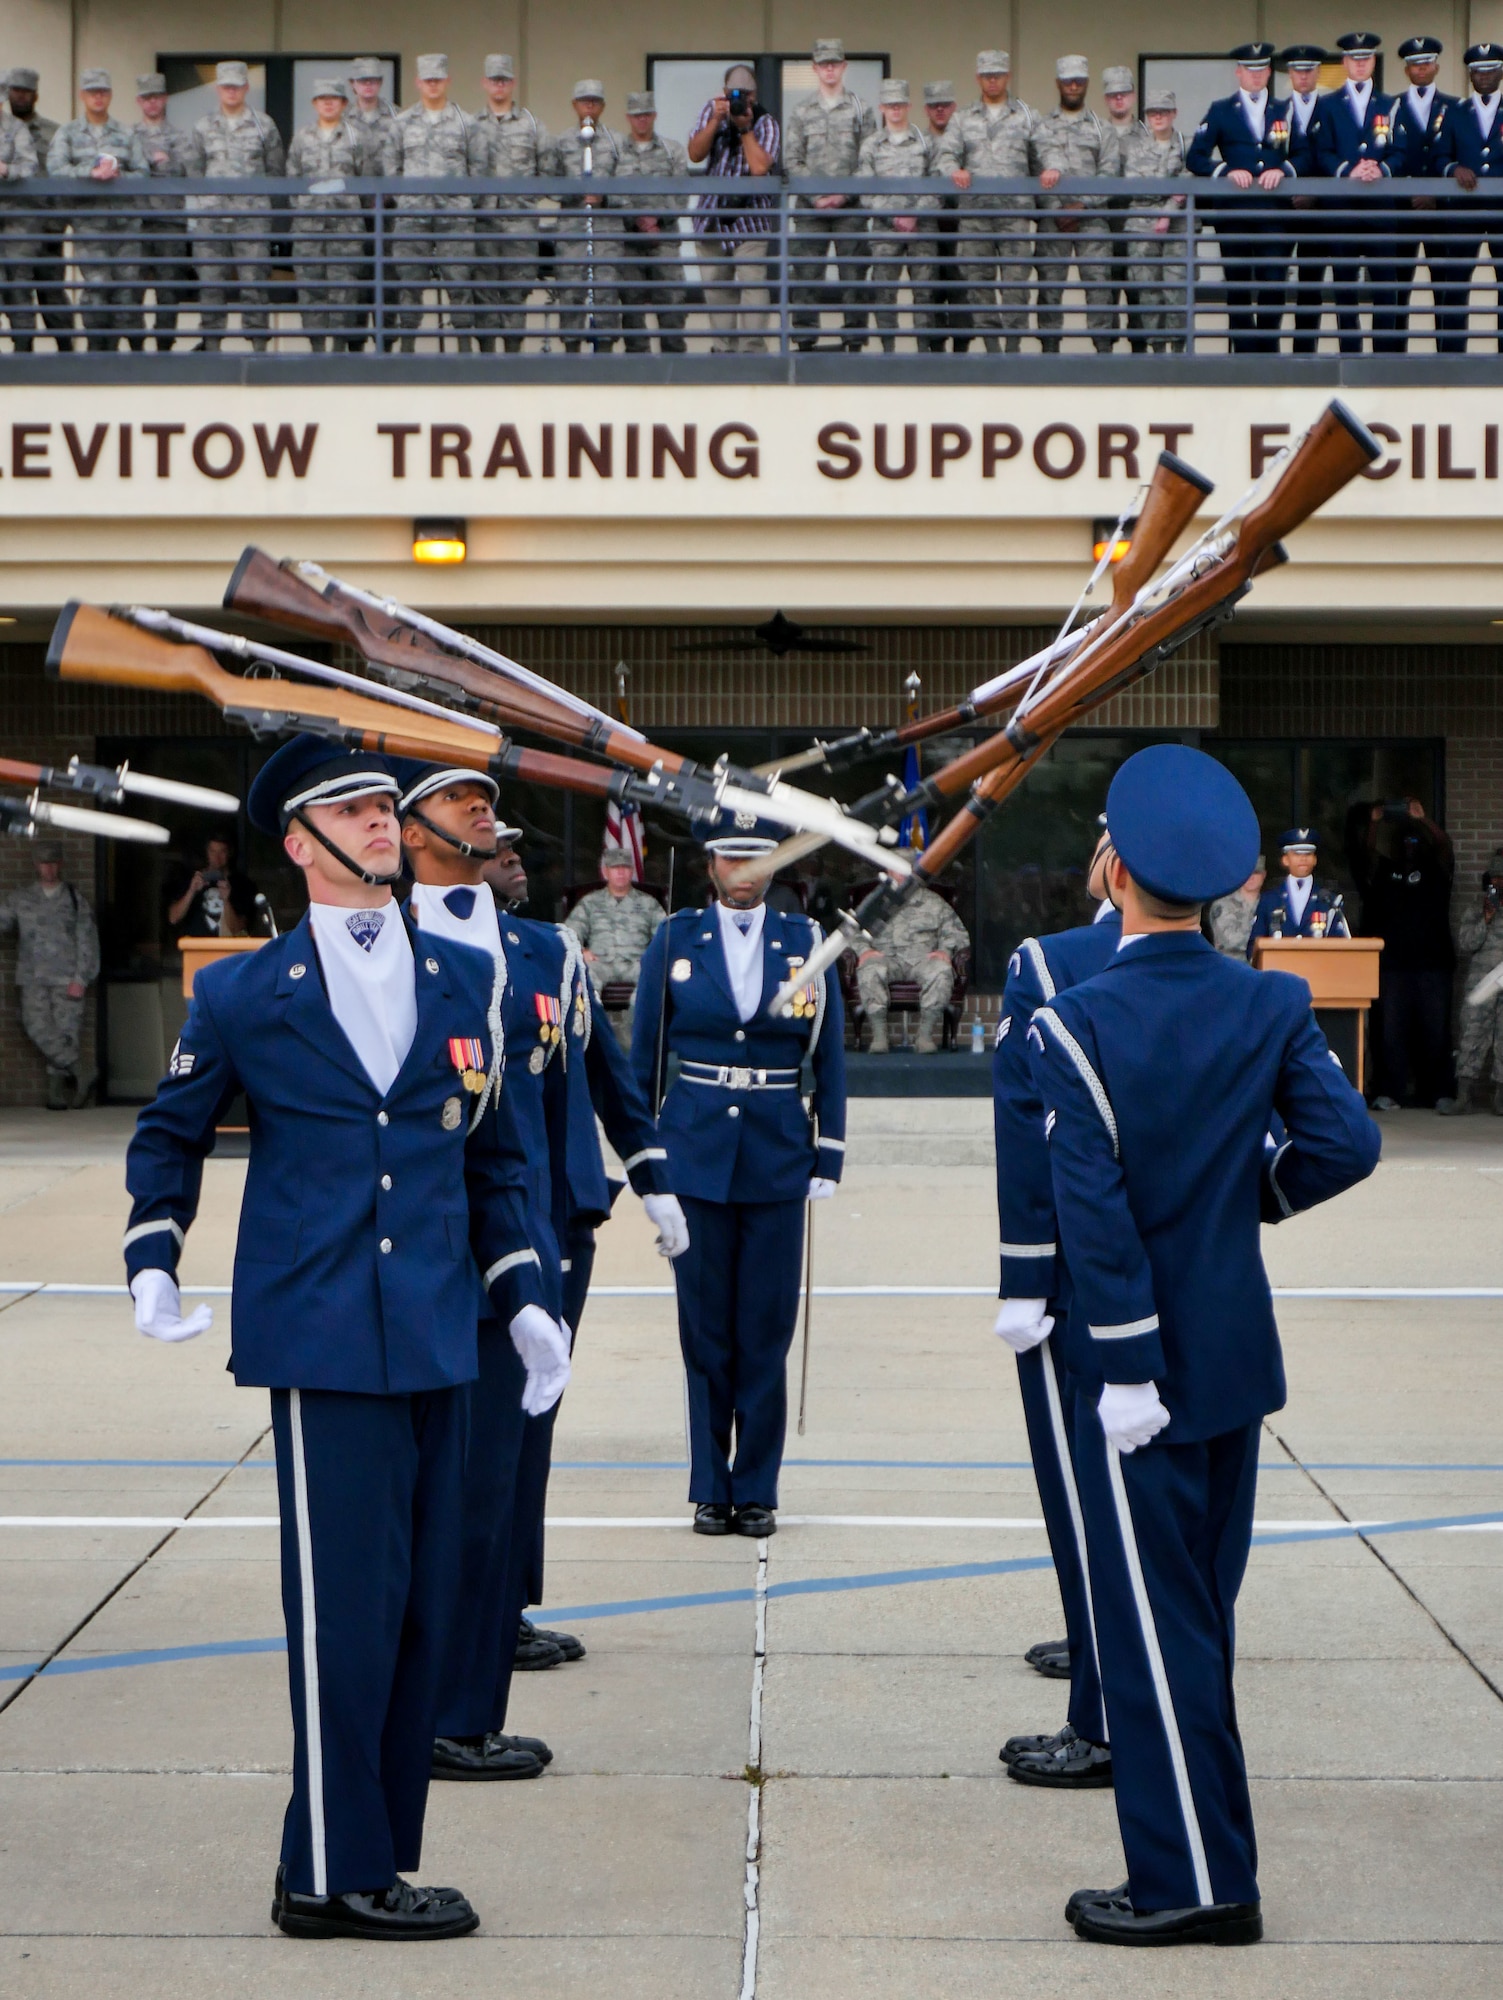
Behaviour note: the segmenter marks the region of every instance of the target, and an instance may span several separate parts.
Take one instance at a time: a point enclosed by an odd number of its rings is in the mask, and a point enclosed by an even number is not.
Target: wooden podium
[[[182,981],[184,997],[191,999],[196,976],[203,967],[227,956],[254,950],[268,940],[253,936],[205,937],[184,936],[178,941],[183,963]],[[222,1157],[244,1157],[249,1131],[248,1114],[243,1093],[228,1107],[226,1123],[217,1127],[215,1153]]]
[[[1368,1011],[1379,992],[1379,956],[1384,944],[1377,938],[1309,938],[1292,936],[1255,939],[1251,961],[1256,968],[1292,972],[1308,983],[1317,1019],[1355,1088],[1364,1086]]]

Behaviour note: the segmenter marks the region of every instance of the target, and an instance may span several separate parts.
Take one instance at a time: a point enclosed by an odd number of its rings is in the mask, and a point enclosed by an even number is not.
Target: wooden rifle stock
[[[140,688],[157,693],[196,693],[262,735],[306,728],[338,744],[382,754],[472,768],[499,778],[516,778],[606,798],[625,792],[625,774],[556,754],[497,743],[464,726],[418,716],[375,699],[337,689],[272,678],[243,678],[224,670],[204,647],[167,640],[92,606],[76,603],[65,605],[53,633],[47,657],[48,672],[64,680]]]
[[[34,787],[39,786],[46,775],[44,767],[11,759],[0,758],[0,781],[23,784]]]

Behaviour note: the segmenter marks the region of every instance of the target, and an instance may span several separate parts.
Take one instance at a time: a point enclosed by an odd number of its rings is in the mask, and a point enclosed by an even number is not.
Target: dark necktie
[[[472,887],[456,887],[444,893],[442,900],[446,908],[461,922],[467,921],[473,913],[477,895],[476,889]]]

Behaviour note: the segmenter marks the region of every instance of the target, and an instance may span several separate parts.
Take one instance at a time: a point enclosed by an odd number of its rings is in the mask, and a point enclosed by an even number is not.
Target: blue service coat
[[[1468,167],[1481,179],[1498,177],[1503,171],[1503,92],[1499,92],[1487,134],[1482,134],[1470,99],[1459,103],[1454,113],[1447,117],[1435,146],[1436,172],[1443,177],[1453,177],[1458,166]]]
[[[128,1275],[147,1268],[174,1269],[199,1204],[203,1162],[229,1102],[242,1090],[248,1102],[251,1146],[234,1267],[231,1367],[239,1384],[393,1395],[434,1390],[470,1381],[476,1374],[476,1321],[486,1305],[480,1273],[496,1271],[488,1289],[493,1309],[507,1321],[527,1302],[559,1309],[530,1241],[526,1213],[526,1166],[510,1093],[503,1089],[470,1133],[475,1097],[463,1088],[450,1047],[451,1037],[478,1040],[489,1065],[494,968],[485,956],[411,928],[419,1016],[412,1047],[389,1091],[381,1097],[332,1014],[307,916],[295,927],[251,953],[219,961],[200,972],[183,1032],[155,1101],[140,1114],[125,1173],[132,1203],[124,1250]]]
[[[1056,994],[1101,971],[1115,953],[1121,936],[1121,915],[1115,912],[1098,922],[1045,937],[1026,939],[1011,959],[1002,1002],[993,1061],[994,1122],[996,1145],[1002,1298],[1056,1298],[1062,1281],[1053,1188],[1045,1126],[1045,1112],[1027,1050],[1027,1029],[1035,1010],[1053,1000]]]
[[[1439,157],[1440,137],[1460,100],[1436,89],[1430,100],[1427,116],[1422,124],[1416,117],[1406,92],[1400,93],[1394,98],[1394,125],[1402,140],[1405,174],[1414,178],[1435,178],[1444,172]]]
[[[1308,1209],[1369,1175],[1379,1158],[1380,1134],[1315,1024],[1306,983],[1287,974],[1261,973],[1216,951],[1198,933],[1168,932],[1145,936],[1115,955],[1103,971],[1035,1012],[1028,1042],[1040,1097],[1054,1114],[1049,1151],[1061,1236],[1096,1379],[1122,1383],[1156,1382],[1172,1420],[1162,1436],[1169,1444],[1203,1440],[1255,1421],[1284,1404],[1285,1380],[1270,1291],[1260,1252],[1259,1225]],[[1275,1151],[1267,1137],[1276,1110],[1286,1136]]]
[[[1257,178],[1267,171],[1277,170],[1287,178],[1296,176],[1297,169],[1290,157],[1291,118],[1288,101],[1270,98],[1266,105],[1263,136],[1255,136],[1239,94],[1212,103],[1191,142],[1185,161],[1189,173],[1215,179],[1235,170],[1247,171]]]
[[[1379,166],[1384,176],[1409,174],[1405,132],[1395,119],[1395,99],[1373,90],[1369,95],[1364,118],[1359,126],[1344,88],[1324,96],[1311,121],[1310,131],[1319,173],[1328,177],[1345,177],[1357,163],[1369,159]]]
[[[763,928],[763,993],[758,1012],[744,1025],[736,1012],[714,904],[703,910],[681,909],[659,928],[643,957],[637,989],[631,1066],[649,1105],[654,1101],[661,1025],[663,1074],[669,1057],[735,1069],[799,1070],[805,1056],[812,1057],[814,1130],[795,1077],[780,1088],[761,1088],[693,1082],[680,1073],[666,1093],[658,1120],[658,1135],[667,1152],[668,1185],[675,1194],[718,1203],[802,1200],[813,1175],[839,1181],[844,1160],[846,1110],[843,1009],[837,980],[823,976],[793,1013],[771,1017],[767,1005],[786,976],[809,957],[823,933],[810,918],[768,908]]]
[[[1310,116],[1302,130],[1300,123],[1299,107],[1292,93],[1287,102],[1287,114],[1289,129],[1287,156],[1292,173],[1301,178],[1318,177],[1320,171],[1315,151],[1314,137],[1319,111],[1319,97],[1312,107]]]
[[[1284,883],[1273,889],[1265,889],[1260,896],[1248,945],[1249,956],[1253,939],[1273,935],[1272,918],[1274,910],[1283,908],[1283,935],[1309,937],[1316,935],[1311,918],[1318,912],[1330,916],[1334,898],[1317,887],[1313,888],[1300,918],[1296,921],[1288,895],[1287,877]],[[1337,913],[1334,928],[1323,934],[1337,936],[1350,936],[1350,930],[1343,913]]]

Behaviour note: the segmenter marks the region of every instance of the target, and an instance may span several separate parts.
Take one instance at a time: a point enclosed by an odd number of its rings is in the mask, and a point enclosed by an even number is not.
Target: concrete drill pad
[[[514,1676],[506,1727],[513,1732],[540,1736],[553,1748],[558,1774],[675,1776],[738,1773],[745,1767],[751,1673],[749,1649],[739,1658],[703,1653],[674,1656],[651,1650],[631,1651],[595,1645],[592,1627],[581,1630],[589,1650],[583,1661]]]
[[[1503,1707],[1472,1668],[1449,1648],[1446,1655],[1422,1662],[1402,1659],[1293,1661],[1245,1659],[1239,1663],[1235,1688],[1249,1771],[1283,1777],[1432,1777],[1503,1778]]]
[[[553,1539],[546,1567],[547,1602],[531,1614],[539,1625],[571,1625],[593,1655],[620,1652],[663,1652],[682,1655],[727,1654],[744,1664],[750,1657],[755,1625],[753,1563],[742,1574],[721,1564],[680,1561],[666,1577],[662,1562],[620,1562],[562,1557],[557,1551],[565,1539],[561,1534]],[[651,1608],[572,1620],[569,1607],[595,1608],[635,1603]],[[737,1602],[696,1601],[677,1607],[670,1600],[680,1597],[701,1601],[728,1592],[739,1593]]]
[[[279,1650],[45,1673],[0,1713],[0,1769],[15,1771],[141,1772],[290,1772],[292,1749],[285,1650]],[[280,1627],[265,1636],[276,1642]]]
[[[943,1774],[1004,1779],[996,1754],[1004,1736],[1046,1724],[1059,1706],[1062,1687],[1050,1687],[1014,1661],[983,1656],[939,1658],[837,1654],[777,1656],[768,1657],[763,1698],[764,1762],[769,1769],[810,1776],[939,1778]]]

